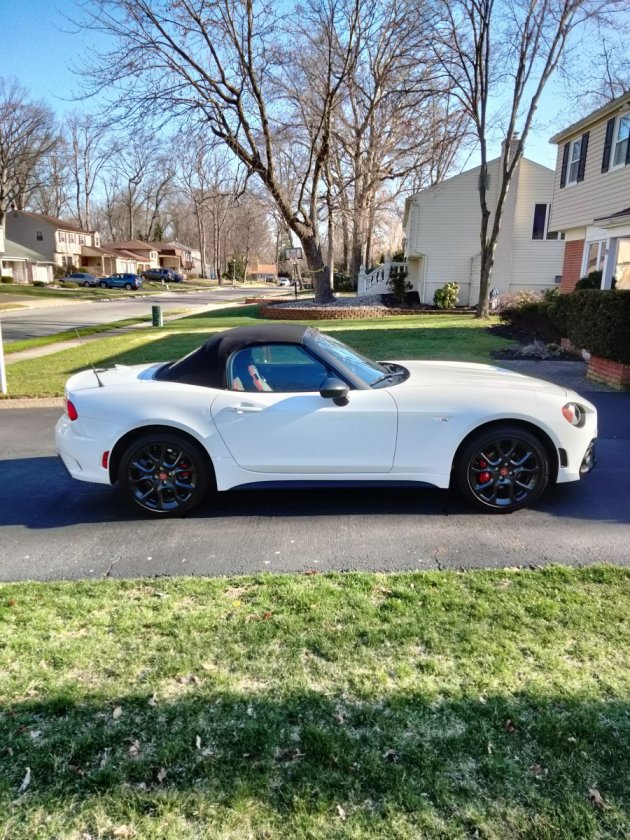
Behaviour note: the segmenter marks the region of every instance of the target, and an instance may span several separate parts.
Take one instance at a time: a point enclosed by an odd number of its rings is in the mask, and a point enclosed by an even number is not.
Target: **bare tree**
[[[272,197],[287,225],[301,242],[313,275],[316,300],[325,301],[331,297],[329,273],[322,257],[317,211],[318,193],[330,138],[330,114],[338,97],[352,51],[360,0],[319,0],[313,10],[324,22],[332,17],[344,19],[335,29],[344,39],[329,46],[326,70],[327,88],[320,100],[318,122],[299,138],[305,152],[301,157],[301,186],[293,201],[277,176],[278,135],[285,124],[282,112],[283,90],[292,68],[285,66],[284,55],[295,35],[292,17],[284,14],[282,5],[266,0],[125,0],[93,0],[88,25],[115,37],[115,49],[97,58],[88,73],[94,85],[93,90],[116,87],[123,92],[117,102],[128,118],[156,113],[197,119],[231,150],[250,175],[258,178]],[[332,31],[333,27],[324,24],[321,31]]]
[[[61,217],[70,207],[71,186],[69,172],[70,151],[65,140],[61,137],[58,143],[36,166],[36,174],[33,179],[35,186],[30,192],[28,203],[29,208],[36,212],[55,217]]]
[[[118,148],[108,128],[97,120],[96,116],[85,114],[71,114],[67,124],[71,153],[69,157],[68,166],[72,177],[74,213],[79,226],[85,229],[90,229],[92,222],[92,199],[100,176],[104,168]]]
[[[41,166],[43,160],[57,147],[59,140],[52,111],[44,105],[29,101],[28,92],[14,80],[10,82],[0,77],[0,225],[3,224],[4,215],[13,202],[20,210],[25,206],[31,193],[41,185],[43,170]]]
[[[522,157],[523,151],[542,92],[564,56],[571,36],[578,28],[623,6],[619,0],[458,0],[441,0],[426,18],[426,26],[436,61],[455,98],[472,122],[478,141],[481,160],[479,191],[481,214],[480,239],[480,294],[477,317],[487,318],[489,309],[489,287],[503,211],[511,181]],[[492,125],[492,98],[507,101],[504,134],[505,154],[501,156],[496,206],[492,209],[488,203],[488,143]]]

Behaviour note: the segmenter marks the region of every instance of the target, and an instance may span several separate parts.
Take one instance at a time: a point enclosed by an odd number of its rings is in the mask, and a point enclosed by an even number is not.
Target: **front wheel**
[[[120,489],[124,496],[145,511],[160,517],[169,517],[182,515],[201,502],[208,491],[210,470],[209,461],[200,446],[186,437],[175,432],[164,432],[147,435],[133,442],[123,455],[120,467],[119,480]]]
[[[99,284],[101,288],[105,289],[108,288],[108,284],[106,282],[102,282]]]
[[[474,436],[460,453],[456,462],[454,476],[458,488],[465,498],[478,507],[493,513],[509,513],[534,503],[542,494],[549,483],[550,465],[548,455],[540,440],[533,434],[522,428],[507,425],[493,427]]]

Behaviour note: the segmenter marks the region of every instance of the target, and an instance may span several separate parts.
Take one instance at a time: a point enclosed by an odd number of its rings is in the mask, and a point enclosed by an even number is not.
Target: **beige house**
[[[435,291],[448,282],[455,281],[460,285],[459,305],[477,305],[479,297],[480,261],[480,232],[481,216],[478,190],[481,167],[475,167],[416,194],[407,199],[403,218],[409,281],[423,303],[432,304]],[[552,287],[559,281],[564,245],[558,234],[550,232],[548,226],[554,179],[554,171],[523,157],[515,171],[504,207],[491,284],[500,293],[530,290],[540,291]],[[500,181],[500,157],[488,163],[488,200],[491,210],[495,209]],[[386,288],[370,289],[367,274],[365,291],[384,292]]]
[[[188,273],[192,271],[200,272],[200,254],[182,243],[177,242],[147,241],[133,239],[108,243],[107,247],[122,255],[130,256],[136,259],[138,272],[154,268],[169,268],[179,273]],[[195,253],[198,257],[195,262]]]
[[[6,237],[22,247],[34,250],[53,265],[69,270],[75,268],[101,276],[123,271],[135,271],[136,259],[132,254],[123,257],[114,250],[102,247],[99,233],[93,230],[85,230],[73,223],[50,216],[12,209],[5,215]]]
[[[610,288],[615,276],[617,289],[630,289],[630,90],[551,138],[558,147],[550,229],[565,234],[565,248],[561,287],[564,292],[572,292],[579,278],[594,270],[603,270],[602,288]]]
[[[257,259],[252,262],[248,268],[248,279],[267,281],[275,281],[277,278],[277,265],[274,263],[264,263]]]

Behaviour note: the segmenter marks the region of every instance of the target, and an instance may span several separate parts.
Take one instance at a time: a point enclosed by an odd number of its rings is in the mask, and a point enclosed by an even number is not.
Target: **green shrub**
[[[457,305],[459,296],[460,286],[457,282],[453,281],[447,283],[434,293],[434,304],[441,309],[452,309]]]
[[[395,299],[399,303],[404,304],[406,299],[407,292],[411,290],[412,286],[407,280],[407,276],[408,272],[406,267],[396,266],[392,266],[389,273],[388,284]]]
[[[15,281],[14,280],[12,276],[1,275],[3,276],[0,276],[0,282],[4,284],[11,284]]]
[[[599,290],[601,288],[602,274],[602,270],[600,270],[590,272],[587,276],[581,278],[576,285],[575,290],[582,290],[595,289]]]
[[[622,290],[590,290],[578,291],[566,296],[568,300],[565,322],[567,336],[576,347],[586,349],[592,354],[630,365],[630,291]]]
[[[35,280],[32,285],[35,287],[42,288],[47,286],[48,284],[45,282],[41,280]]]
[[[559,288],[546,289],[542,294],[529,290],[522,291],[512,295],[501,296],[500,303],[501,308],[500,315],[502,321],[520,333],[526,334],[546,342],[557,342],[566,333],[562,331],[559,321],[561,317],[562,299],[568,297],[560,295]],[[555,313],[558,308],[559,313],[556,319]]]

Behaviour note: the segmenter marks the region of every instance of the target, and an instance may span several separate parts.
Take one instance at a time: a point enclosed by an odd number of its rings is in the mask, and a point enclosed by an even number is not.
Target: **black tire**
[[[129,291],[131,291],[133,287],[130,283],[126,283],[128,284],[125,284],[125,289]]]
[[[89,288],[90,286],[90,285],[89,281],[87,281],[83,283],[83,285],[85,288]]]
[[[526,429],[505,424],[488,428],[474,436],[458,455],[454,468],[454,474],[456,485],[465,498],[477,507],[491,513],[509,513],[532,504],[541,496],[549,483],[550,473],[549,456],[540,439]]]
[[[119,473],[119,487],[123,496],[146,512],[162,518],[180,516],[188,512],[203,500],[210,487],[211,467],[208,457],[198,444],[178,432],[158,431],[135,440],[128,448],[122,457]]]
[[[100,287],[105,289],[108,288],[108,284],[105,282],[100,282]]]

